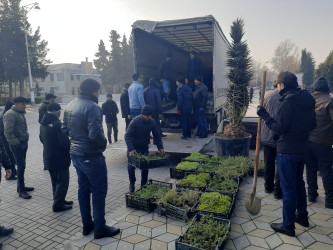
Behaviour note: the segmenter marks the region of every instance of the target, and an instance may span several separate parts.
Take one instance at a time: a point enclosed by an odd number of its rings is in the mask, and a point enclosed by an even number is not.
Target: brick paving
[[[121,234],[115,237],[96,240],[93,239],[93,234],[83,237],[81,233],[82,227],[77,197],[77,178],[74,167],[70,168],[71,176],[67,199],[74,201],[73,209],[62,213],[52,213],[52,198],[50,178],[48,172],[43,170],[42,159],[42,146],[38,139],[39,127],[37,120],[37,107],[29,107],[26,116],[31,137],[29,143],[26,174],[26,184],[35,187],[31,200],[25,200],[18,198],[16,191],[16,181],[6,181],[3,177],[0,187],[0,225],[15,227],[15,231],[12,235],[0,238],[0,240],[4,245],[3,249],[87,249],[91,250],[108,249],[142,250],[155,249],[175,249],[175,240],[187,229],[187,224],[182,222],[159,216],[156,211],[150,213],[125,207],[125,195],[128,190],[128,184],[126,150],[123,140],[117,143],[109,145],[105,153],[108,169],[108,180],[109,186],[106,204],[106,219],[108,225],[114,225],[121,228]],[[310,227],[304,228],[296,224],[296,237],[292,238],[275,232],[270,228],[269,223],[282,221],[282,201],[275,200],[273,195],[264,193],[263,178],[258,179],[257,195],[262,198],[262,207],[260,213],[255,216],[248,214],[244,205],[245,196],[252,186],[252,178],[248,177],[241,185],[231,221],[231,239],[226,243],[225,249],[326,249],[333,249],[333,209],[324,209],[324,192],[320,176],[318,180],[320,195],[316,203],[308,204]],[[174,179],[169,179],[169,166],[150,170],[149,178],[174,183]],[[124,129],[124,121],[119,117],[119,138],[123,139]],[[137,170],[137,179],[140,180],[140,172]]]

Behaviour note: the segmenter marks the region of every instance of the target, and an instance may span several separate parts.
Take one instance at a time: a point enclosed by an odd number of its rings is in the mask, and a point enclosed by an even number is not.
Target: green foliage
[[[203,173],[201,174],[195,175],[193,174],[189,175],[184,179],[177,182],[178,185],[192,187],[197,187],[202,188],[207,187],[208,184],[210,180],[210,175],[207,173]]]
[[[205,155],[198,153],[192,153],[191,155],[185,158],[185,160],[192,161],[200,162],[205,161],[209,161],[209,157],[206,155]]]
[[[302,82],[307,86],[307,87],[312,85],[314,81],[315,63],[311,52],[310,52],[305,49],[303,51],[302,49],[301,64],[300,71],[303,72]]]
[[[209,211],[207,212],[224,213],[228,213],[230,209],[232,200],[231,197],[227,196],[228,195],[223,195],[217,192],[210,192],[208,193],[204,193],[200,199],[199,200],[199,205],[198,210]]]
[[[225,157],[213,157],[209,158],[209,163],[221,163],[227,158]]]
[[[217,245],[218,245],[225,241],[229,238],[230,234],[228,230],[228,224],[221,223],[213,220],[208,217],[204,216],[198,221],[193,221],[190,223],[188,231],[185,233],[184,237],[181,242],[191,245],[195,247],[200,248],[207,250],[215,250]]]
[[[326,59],[323,63],[319,64],[318,68],[316,71],[316,78],[324,77],[327,80],[331,91],[333,91],[333,52],[332,50]]]
[[[160,199],[158,203],[162,204],[165,207],[169,204],[173,205],[181,209],[187,209],[192,207],[195,205],[199,198],[200,194],[198,191],[191,191],[193,190],[185,191],[178,191],[174,189],[170,190]]]
[[[197,170],[203,172],[207,172],[212,173],[216,171],[219,167],[219,165],[210,163],[206,163],[204,164],[200,164]]]
[[[133,194],[137,197],[148,199],[153,199],[151,198],[157,199],[161,198],[164,194],[168,192],[170,189],[157,184],[151,184],[146,186]]]
[[[198,168],[199,164],[198,162],[188,162],[184,161],[184,162],[179,163],[176,168],[176,169],[183,170],[196,170]]]
[[[220,164],[219,169],[216,170],[216,173],[222,176],[227,178],[230,177],[237,177],[246,175],[249,171],[249,170],[253,165],[253,163],[248,158],[240,156],[236,156],[238,157],[226,157],[224,161]]]
[[[211,180],[209,187],[209,190],[219,191],[229,193],[233,193],[237,190],[238,186],[238,184],[235,180],[216,176]]]
[[[154,161],[159,160],[167,159],[169,156],[165,154],[166,155],[156,154],[152,154],[145,156],[147,155],[137,154],[136,157],[141,160],[145,161],[149,163],[150,161]]]

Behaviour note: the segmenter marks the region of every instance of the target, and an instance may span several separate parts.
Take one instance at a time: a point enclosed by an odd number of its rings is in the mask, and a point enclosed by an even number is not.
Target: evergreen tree
[[[311,52],[309,52],[305,49],[302,50],[301,61],[301,67],[300,65],[301,71],[303,74],[302,81],[305,86],[303,87],[308,87],[312,85],[314,81],[315,63]]]
[[[133,43],[131,37],[130,38],[129,42],[127,42],[127,39],[125,33],[123,36],[123,39],[121,43],[122,48],[123,66],[123,76],[122,74],[123,83],[125,83],[131,81],[132,74],[134,73],[133,56]]]
[[[121,74],[123,66],[122,54],[122,50],[120,40],[119,42],[120,36],[116,30],[111,30],[110,35],[111,50],[110,53],[110,72],[111,74],[110,83],[108,84],[115,85],[122,83],[122,78]]]
[[[97,70],[101,75],[102,81],[103,84],[107,84],[109,82],[110,74],[110,58],[110,54],[106,49],[103,40],[100,40],[100,42],[98,46],[98,52],[94,55],[98,58],[95,60],[94,59],[94,64]]]
[[[330,87],[331,91],[333,91],[333,52],[332,50],[326,59],[323,63],[319,64],[318,68],[316,71],[316,78],[324,77],[327,80]]]

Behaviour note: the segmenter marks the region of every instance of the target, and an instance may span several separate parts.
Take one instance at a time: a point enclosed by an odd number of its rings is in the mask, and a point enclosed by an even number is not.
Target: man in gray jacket
[[[25,186],[24,176],[26,165],[26,155],[28,147],[29,134],[28,132],[26,120],[24,114],[25,116],[26,103],[29,101],[23,97],[16,97],[14,100],[14,104],[10,110],[5,114],[4,119],[4,133],[17,164],[17,191],[20,197],[24,199],[29,199],[32,197],[26,192],[35,190],[34,188]]]

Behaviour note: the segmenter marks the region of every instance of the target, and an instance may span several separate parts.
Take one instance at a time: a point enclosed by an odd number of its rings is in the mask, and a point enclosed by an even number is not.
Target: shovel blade
[[[250,193],[252,194],[247,194],[246,197],[245,205],[248,212],[253,215],[257,215],[260,211],[261,205],[261,199],[255,196],[255,193]]]

